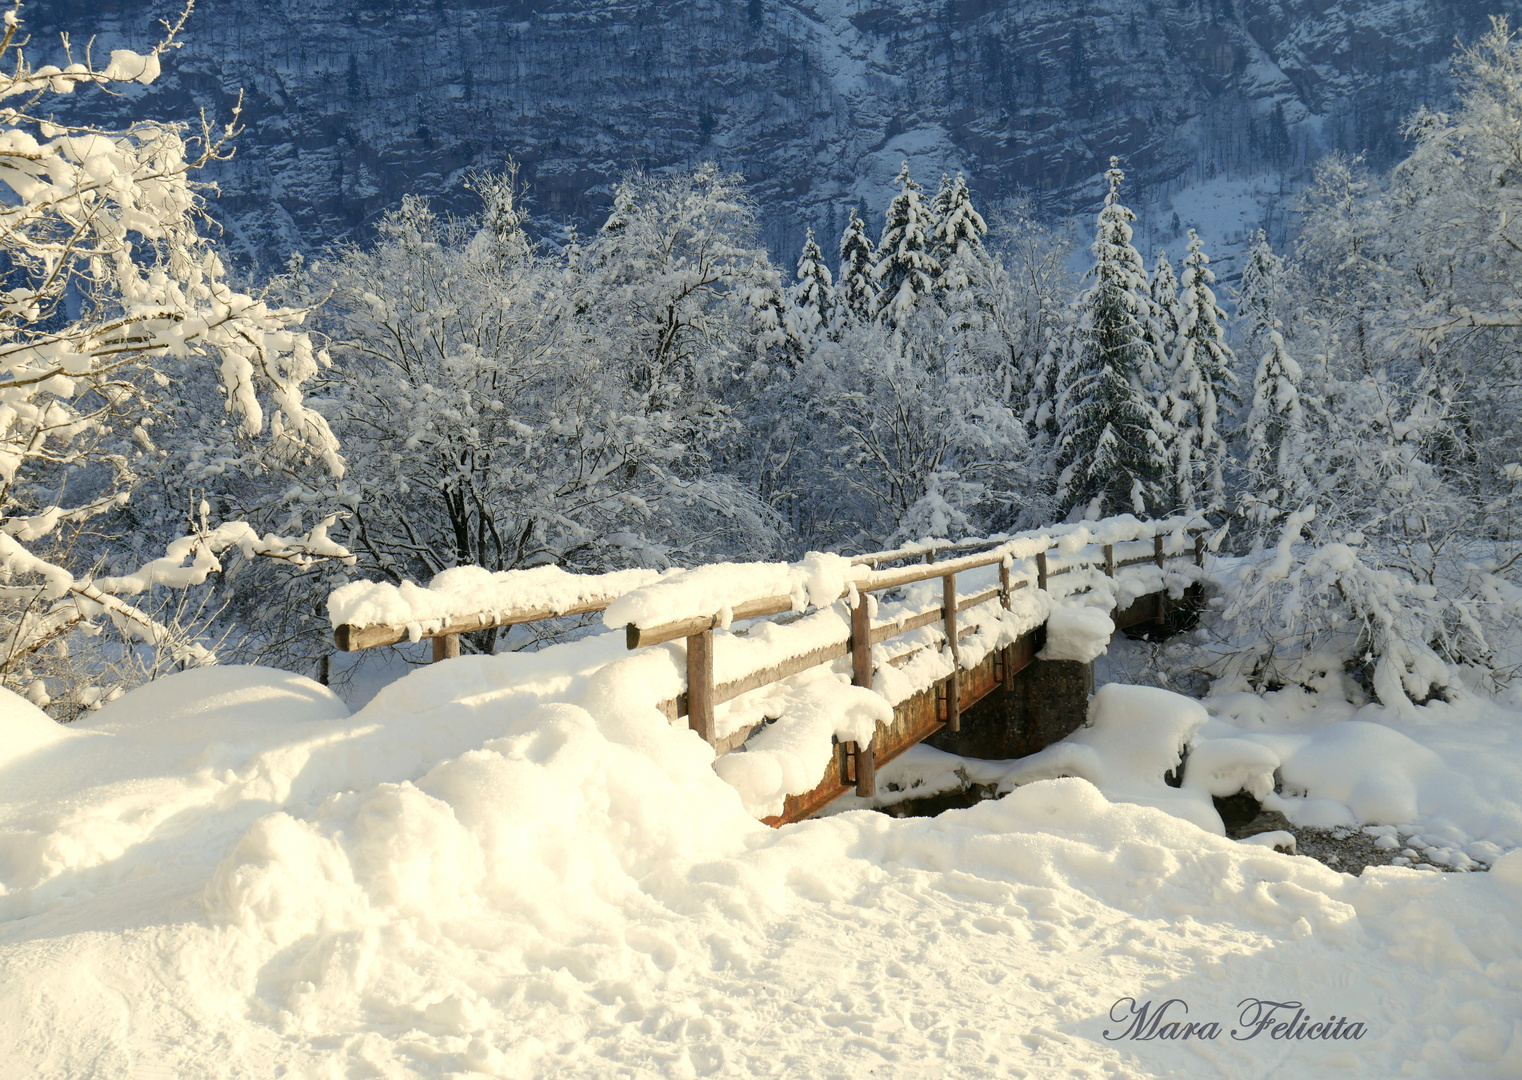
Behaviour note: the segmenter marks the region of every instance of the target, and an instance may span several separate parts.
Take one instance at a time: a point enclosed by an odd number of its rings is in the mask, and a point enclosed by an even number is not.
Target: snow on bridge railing
[[[958,628],[958,615],[996,600],[1008,612],[1014,592],[1031,585],[1046,591],[1050,578],[1081,569],[1101,567],[1110,579],[1125,567],[1151,563],[1162,569],[1167,558],[1187,553],[1203,563],[1205,520],[1197,516],[1142,522],[1128,515],[1099,522],[955,543],[931,541],[849,559],[816,553],[797,564],[724,564],[702,567],[639,588],[609,605],[603,618],[611,626],[624,624],[629,649],[686,639],[687,693],[668,705],[672,720],[687,714],[690,727],[723,753],[745,742],[756,722],[721,735],[715,728],[715,708],[740,696],[850,654],[854,685],[871,688],[879,670],[873,663],[872,646],[941,623],[940,645],[949,646],[952,662],[947,686],[946,723],[951,732],[960,730],[960,643],[975,627]],[[846,599],[850,618],[822,640],[814,633],[792,654],[737,672],[732,663],[716,678],[714,630],[727,629],[733,622],[826,607]],[[942,582],[941,602],[928,609],[873,623],[871,594],[938,579]],[[852,746],[859,794],[873,793],[876,755],[871,744]],[[967,597],[958,595],[957,575],[998,564],[999,583]],[[882,563],[973,550],[946,561],[883,570],[874,568]],[[1117,558],[1117,548],[1151,540],[1150,552]],[[1035,565],[1015,575],[1015,563],[1028,560]]]
[[[353,582],[334,590],[327,603],[337,647],[345,652],[408,641],[432,638],[436,660],[458,655],[458,634],[604,610],[613,599],[680,571],[628,570],[593,575],[573,574],[551,564],[528,569],[493,572],[475,566],[457,567],[441,572],[425,587],[413,583]]]
[[[1110,579],[1124,568],[1189,553],[1202,563],[1206,520],[1197,516],[1145,522],[1127,516],[957,542],[931,541],[854,557],[816,553],[795,564],[714,564],[687,570],[630,570],[598,575],[575,575],[552,566],[493,573],[471,566],[442,572],[428,585],[357,582],[336,589],[328,602],[338,648],[348,651],[432,637],[435,661],[458,655],[459,633],[602,610],[607,626],[624,626],[629,649],[686,639],[687,691],[664,705],[672,721],[686,714],[691,727],[722,754],[744,742],[755,722],[721,734],[715,727],[715,707],[809,669],[851,655],[854,686],[873,687],[873,647],[940,623],[935,639],[887,659],[899,665],[924,649],[948,647],[952,658],[945,717],[952,732],[960,728],[961,643],[979,628],[976,610],[996,600],[1007,613],[1014,593],[1031,585],[1045,592],[1049,579],[1081,569],[1101,567]],[[848,609],[835,624],[763,643],[753,638],[715,669],[714,633],[737,622],[830,607],[844,599]],[[921,610],[902,602],[894,618],[873,623],[873,594],[940,579],[940,599]],[[957,575],[998,564],[998,583],[967,596],[958,595]],[[859,791],[870,792],[876,767],[872,746],[851,746]],[[930,560],[926,564],[883,569],[881,565],[915,558]],[[974,610],[968,625],[959,628],[958,616]],[[742,639],[725,635],[726,648]],[[937,554],[957,556],[934,563]]]

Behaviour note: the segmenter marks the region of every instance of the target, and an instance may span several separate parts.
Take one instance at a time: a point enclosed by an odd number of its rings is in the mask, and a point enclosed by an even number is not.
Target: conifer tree
[[[877,248],[877,261],[873,275],[879,289],[876,310],[877,317],[890,329],[902,334],[921,310],[933,300],[933,293],[941,268],[931,251],[936,223],[931,208],[922,197],[922,188],[911,178],[907,160],[896,179],[901,189],[888,208],[883,232]]]
[[[1180,324],[1163,412],[1175,431],[1171,446],[1178,503],[1187,509],[1218,513],[1225,505],[1224,468],[1229,455],[1223,432],[1223,400],[1229,406],[1240,402],[1232,369],[1236,359],[1225,339],[1224,316],[1210,287],[1215,278],[1195,230],[1191,229],[1178,305]]]
[[[1150,281],[1149,291],[1154,311],[1154,324],[1153,343],[1162,358],[1163,371],[1171,371],[1173,358],[1176,351],[1181,317],[1178,280],[1165,250],[1160,249]],[[1166,384],[1155,387],[1160,397],[1166,390]]]
[[[1263,230],[1259,229],[1243,269],[1240,286],[1237,292],[1237,321],[1240,338],[1249,355],[1257,355],[1267,346],[1266,335],[1280,323],[1277,315],[1283,299],[1282,260],[1272,249]]]
[[[988,226],[972,204],[970,194],[962,174],[951,181],[943,180],[943,192],[937,198],[935,206],[936,222],[931,252],[942,269],[937,288],[941,295],[967,289],[972,282],[971,264],[983,255],[983,239]]]
[[[1115,157],[1106,175],[1109,185],[1092,249],[1096,263],[1086,276],[1092,283],[1075,304],[1075,318],[1059,378],[1058,503],[1072,514],[1094,519],[1117,513],[1158,514],[1173,508],[1168,452],[1169,428],[1145,382],[1156,357],[1149,337],[1152,308],[1144,262],[1132,243],[1133,212],[1120,203],[1120,185],[1125,177]]]
[[[835,299],[832,277],[814,237],[813,231],[809,228],[797,266],[797,280],[790,293],[790,304],[793,321],[798,333],[807,339],[830,327]]]
[[[942,173],[936,196],[930,202],[930,211],[935,221],[939,222],[945,219],[950,206],[952,182],[948,174]]]
[[[836,297],[836,318],[861,325],[872,320],[875,315],[878,291],[872,273],[875,262],[874,247],[856,210],[853,206],[841,238],[839,250],[840,259]]]
[[[1244,428],[1244,439],[1247,449],[1247,485],[1238,510],[1248,520],[1252,550],[1260,550],[1287,515],[1302,506],[1311,495],[1305,460],[1308,450],[1306,424],[1300,399],[1301,369],[1286,348],[1278,321],[1263,335],[1265,350],[1258,364],[1254,380],[1252,401]]]

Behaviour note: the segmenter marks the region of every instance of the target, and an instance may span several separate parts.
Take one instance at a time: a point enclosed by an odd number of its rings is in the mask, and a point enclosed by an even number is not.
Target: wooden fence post
[[[1015,645],[1011,643],[1002,649],[1002,664],[1001,681],[1005,691],[1012,690],[1014,685],[1013,656]],[[1012,601],[1011,574],[1010,565],[1007,561],[1000,564],[1000,572],[1001,604],[1006,611],[1010,609]]]
[[[459,634],[442,634],[432,637],[432,654],[433,662],[437,663],[445,659],[456,658],[460,655]]]
[[[960,731],[960,653],[957,635],[957,594],[954,574],[948,574],[943,579],[943,610],[946,634],[950,648],[953,666],[953,670],[947,685],[947,730],[954,734]]]
[[[1048,585],[1048,569],[1047,552],[1044,550],[1036,554],[1037,574],[1037,585],[1040,590],[1046,590]]]
[[[1109,577],[1114,579],[1116,572],[1114,546],[1113,544],[1104,544],[1105,573]]]
[[[1155,533],[1153,538],[1154,542],[1154,559],[1156,566],[1160,569],[1165,568],[1165,542],[1162,533]],[[1166,618],[1168,597],[1166,585],[1156,595],[1156,617],[1160,623]]]
[[[714,709],[713,632],[710,628],[687,637],[688,712],[690,728],[711,745],[714,740]]]
[[[851,611],[851,642],[853,677],[853,685],[870,689],[873,682],[869,608],[867,591],[858,591],[857,600]],[[856,792],[859,797],[875,797],[875,738],[864,746],[858,742],[855,746],[855,770]]]

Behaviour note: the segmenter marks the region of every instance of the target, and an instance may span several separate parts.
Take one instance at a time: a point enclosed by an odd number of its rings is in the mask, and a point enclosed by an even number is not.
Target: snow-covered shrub
[[[147,55],[117,49],[104,69],[68,57],[66,64],[34,66],[23,49],[16,8],[5,15],[0,78],[0,185],[0,592],[0,681],[68,717],[113,691],[104,667],[81,659],[80,649],[111,627],[125,643],[106,657],[122,663],[134,641],[165,651],[179,666],[212,662],[214,653],[174,620],[158,615],[154,588],[182,589],[205,581],[229,550],[299,563],[344,552],[326,538],[325,523],[299,538],[261,537],[245,522],[212,525],[192,504],[179,508],[184,537],[157,535],[169,547],[140,565],[101,564],[102,537],[138,525],[129,508],[146,480],[173,470],[173,484],[187,489],[229,470],[318,467],[336,475],[343,470],[337,443],[323,417],[303,402],[303,388],[321,364],[296,311],[277,309],[232,287],[214,245],[200,233],[204,203],[192,172],[224,154],[233,130],[142,121],[114,131],[60,120],[58,95],[152,82],[185,17]],[[198,379],[217,388],[218,407],[187,429],[176,422],[178,386]]]
[[[1216,629],[1222,644],[1194,649],[1194,657],[1217,677],[1215,691],[1263,690],[1293,683],[1315,688],[1330,670],[1346,670],[1383,704],[1404,707],[1445,695],[1461,668],[1491,680],[1509,678],[1519,640],[1513,627],[1522,609],[1522,591],[1500,574],[1494,561],[1457,558],[1441,562],[1427,579],[1409,572],[1389,545],[1351,533],[1345,541],[1304,545],[1302,531],[1314,520],[1313,508],[1292,513],[1273,551],[1247,559],[1230,580]]]

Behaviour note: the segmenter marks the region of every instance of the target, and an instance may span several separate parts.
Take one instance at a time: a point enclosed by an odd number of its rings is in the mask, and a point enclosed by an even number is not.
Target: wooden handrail
[[[1011,561],[1030,557],[1013,553],[1044,534],[1034,531],[930,546],[917,545],[854,557],[852,564],[874,566],[865,576],[848,583],[841,596],[857,595],[857,607],[865,611],[866,595],[937,578],[943,579],[948,596],[955,593],[955,574],[1000,563],[1000,585],[973,597],[960,598],[899,622],[868,626],[865,648],[939,621],[954,626],[956,614],[1000,597],[1007,607],[1011,593],[1027,586],[1045,589],[1050,578],[1096,563],[1092,558],[1048,569],[1048,548],[1033,553],[1036,573],[1012,580]],[[530,610],[481,612],[451,618],[418,633],[419,638],[433,638],[435,661],[458,655],[460,633],[603,611],[617,598],[612,596],[562,609],[542,607]],[[700,689],[698,706],[705,711],[744,692],[852,652],[856,645],[850,640],[773,666],[770,677],[756,683],[763,671],[713,687],[711,674],[706,680],[714,692],[705,699]],[[694,638],[711,633],[721,622],[717,615],[689,617],[652,627],[626,626],[626,645],[631,649],[686,638],[691,652]],[[348,652],[406,641],[418,630],[418,623],[370,625],[341,624],[333,629],[337,649]],[[1177,519],[1138,523],[1135,540],[1153,538],[1154,555],[1115,560],[1113,543],[1105,545],[1105,570],[1113,576],[1119,568],[1191,554],[1187,551],[1164,556],[1164,536],[1180,527]],[[777,595],[738,602],[728,613],[728,620],[748,620],[787,613],[796,609],[793,595]],[[874,569],[877,564],[924,555],[926,563],[887,570]],[[1204,536],[1194,529],[1193,555],[1196,563],[1203,566]],[[937,563],[933,561],[937,552],[976,552]],[[818,658],[801,667],[797,664],[817,654]],[[699,676],[704,665],[698,656]],[[853,609],[853,627],[859,617]],[[1069,532],[1079,525],[1059,529]]]
[[[485,629],[605,610],[617,598],[609,598],[559,610],[548,608],[498,613],[478,613],[456,619],[420,635],[420,638],[437,638]],[[346,652],[399,643],[411,637],[407,625],[382,624],[360,626],[342,624],[334,628],[335,644],[339,650]]]
[[[943,637],[952,644],[954,662],[960,670],[957,641],[973,628],[959,629],[954,615],[999,598],[1007,609],[1013,592],[1036,584],[1028,577],[1013,581],[1008,562],[998,553],[883,572],[853,582],[858,596],[851,608],[851,631],[846,638],[713,686],[703,699],[715,706],[827,662],[853,656],[853,684],[871,686],[870,647],[940,622],[944,626]],[[866,614],[866,594],[939,577],[943,580],[943,603],[904,619],[873,624]],[[627,629],[629,648],[637,648],[636,639],[646,644],[674,640],[684,634],[669,632],[679,628],[688,631],[689,650],[694,637],[711,634],[718,620],[695,618],[643,630],[631,625]],[[1000,585],[963,599],[955,595],[954,573],[989,565],[1000,562]],[[1155,562],[1161,567],[1167,558],[1201,558],[1202,544],[1197,536],[1193,548],[1167,555],[1158,542],[1151,556],[1116,561],[1111,549],[1100,557],[1112,576],[1119,568]],[[852,745],[847,748],[854,761],[859,795],[875,791],[872,748]],[[747,605],[735,607],[732,618],[753,618],[792,610],[792,597],[777,596],[749,602],[756,607],[769,607],[773,610],[743,615]],[[756,725],[749,725],[720,740],[709,739],[721,754],[740,745]],[[948,686],[947,721],[952,730],[959,729],[959,686]],[[1094,565],[1094,560],[1071,564],[1045,573],[1045,551],[1037,554],[1038,571],[1049,577]],[[674,703],[676,716],[689,715],[690,690]]]

